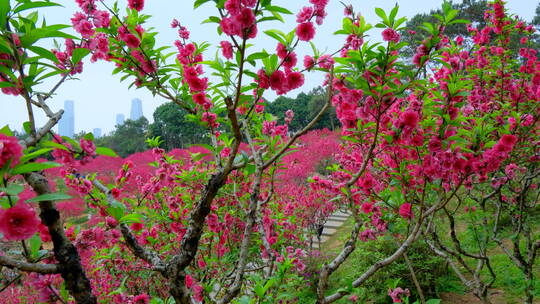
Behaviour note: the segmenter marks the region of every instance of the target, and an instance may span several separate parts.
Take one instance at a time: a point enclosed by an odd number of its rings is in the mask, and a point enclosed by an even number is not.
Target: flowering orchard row
[[[156,46],[154,29],[145,28],[144,0],[129,0],[126,10],[106,1],[76,0],[80,8],[70,20],[78,37],[63,32],[67,26],[40,22],[35,8],[58,5],[50,1],[0,1],[0,45],[0,76],[2,93],[16,95],[28,108],[28,119],[23,125],[28,136],[19,142],[6,127],[0,134],[1,232],[6,241],[0,264],[13,270],[14,279],[7,281],[10,302],[121,303],[294,303],[309,281],[314,303],[331,303],[346,297],[355,302],[360,289],[374,274],[403,256],[415,242],[424,242],[434,254],[446,260],[466,288],[484,302],[499,273],[495,273],[488,249],[497,245],[524,276],[524,303],[533,303],[536,259],[540,242],[533,215],[538,208],[540,63],[528,40],[536,29],[505,12],[503,1],[494,0],[485,13],[486,27],[467,26],[468,35],[451,40],[444,34],[447,26],[462,23],[449,3],[444,3],[435,23],[425,23],[419,30],[425,35],[411,60],[400,57],[405,18],[398,18],[398,6],[388,12],[375,8],[380,20],[372,26],[350,6],[345,7],[342,27],[334,33],[345,37],[343,44],[333,53],[322,54],[316,47],[299,64],[297,46],[310,42],[324,22],[328,0],[310,0],[296,15],[288,33],[270,28],[291,11],[268,0],[195,0],[193,6],[214,5],[217,13],[204,21],[215,24],[221,36],[219,59],[207,55],[208,43],[191,41],[188,25],[174,19],[170,25],[178,31],[178,39],[168,47]],[[82,72],[84,57],[110,62],[114,73],[136,86],[176,104],[189,113],[189,119],[206,127],[212,144],[190,150],[166,152],[159,147],[124,160],[95,155],[115,156],[109,149],[94,146],[91,133],[78,142],[50,133],[64,111],[52,112],[47,103],[67,80]],[[282,95],[303,85],[305,73],[324,73],[327,97],[314,119],[296,133],[287,132],[295,114],[287,111],[283,126],[265,111],[264,94],[270,90]],[[306,271],[306,261],[316,254],[307,240],[325,218],[339,208],[351,211],[355,226],[337,255],[324,259],[315,270]],[[393,253],[363,270],[360,275],[338,290],[328,290],[334,274],[356,250],[357,242],[369,242],[382,237],[392,237],[399,246]],[[325,132],[305,134],[332,105],[341,124],[341,138]],[[251,39],[262,36],[276,42],[275,51],[252,51]],[[394,302],[408,301],[409,290],[396,286],[388,292]],[[65,43],[50,51],[39,44],[53,38],[65,38]],[[478,237],[466,244],[460,228],[469,224]],[[34,111],[43,111],[50,120],[42,126],[36,126]],[[369,34],[373,27],[382,28],[382,43],[371,41]],[[45,93],[36,89],[46,79],[56,83]],[[516,54],[507,46],[517,36],[522,47]],[[157,147],[160,139],[149,139],[149,144]]]

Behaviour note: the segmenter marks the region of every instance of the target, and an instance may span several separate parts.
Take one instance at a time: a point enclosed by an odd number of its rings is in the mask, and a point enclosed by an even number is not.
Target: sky
[[[143,115],[151,121],[154,109],[166,101],[161,98],[155,97],[144,89],[128,88],[130,81],[120,82],[120,76],[111,74],[114,67],[112,63],[101,61],[93,64],[87,61],[82,74],[78,74],[77,79],[68,81],[61,86],[54,97],[48,102],[53,110],[61,109],[65,100],[75,100],[75,132],[85,131],[90,132],[95,128],[101,128],[103,133],[111,132],[114,128],[116,114],[121,113],[129,118],[131,99],[140,98],[143,102]],[[158,29],[157,46],[172,46],[177,37],[177,32],[170,27],[171,19],[176,18],[191,31],[191,40],[198,42],[206,41],[216,45],[226,37],[217,35],[216,24],[201,24],[209,15],[217,15],[216,9],[210,4],[206,4],[193,11],[193,0],[146,0],[143,12],[152,16],[144,27]],[[442,0],[343,0],[344,3],[351,4],[365,17],[368,23],[375,24],[380,20],[373,11],[376,6],[388,11],[397,3],[400,8],[398,16],[411,17],[418,13],[424,13],[441,6]],[[344,36],[335,36],[331,34],[341,27],[343,5],[337,0],[330,0],[327,9],[328,14],[322,26],[318,27],[316,36],[313,41],[319,50],[328,53],[336,51],[343,42]],[[0,94],[0,127],[8,124],[13,130],[21,130],[23,122],[27,119],[25,105],[22,98]],[[254,45],[253,52],[264,49],[271,53],[275,50],[276,42],[261,32],[267,29],[274,28],[289,32],[296,23],[293,15],[286,18],[286,23],[266,22],[259,27],[258,37],[253,41]],[[74,0],[55,0],[65,6],[39,9],[40,16],[45,15],[48,24],[58,23],[71,24],[69,19],[78,8]],[[539,0],[510,0],[506,2],[510,13],[515,14],[528,21],[532,20]],[[306,92],[322,83],[323,76],[320,71],[306,75],[306,82],[304,86],[287,94],[292,97],[301,92]],[[273,4],[285,7],[295,14],[304,6],[309,4],[307,0],[274,0]],[[310,46],[304,42],[297,50],[300,65],[303,56],[312,54]],[[380,41],[380,31],[371,30],[366,40]],[[45,116],[39,113],[36,118],[38,127],[46,122]],[[214,58],[216,49],[212,47],[206,54],[207,58]],[[44,83],[41,88],[44,92],[51,87],[51,83]],[[271,94],[264,96],[272,101],[276,96]],[[120,0],[120,7],[125,7],[125,0]]]

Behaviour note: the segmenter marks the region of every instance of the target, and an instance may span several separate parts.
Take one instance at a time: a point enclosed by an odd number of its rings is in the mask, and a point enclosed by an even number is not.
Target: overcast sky
[[[154,109],[165,101],[160,98],[155,98],[144,89],[127,89],[129,82],[120,82],[119,77],[111,75],[113,64],[104,61],[96,63],[85,62],[83,73],[78,75],[79,80],[73,80],[63,84],[49,104],[55,110],[61,108],[65,99],[75,100],[75,132],[90,131],[94,128],[101,128],[105,134],[114,129],[116,114],[122,113],[129,118],[131,98],[139,98],[143,100],[143,113],[151,122]],[[172,45],[177,33],[169,25],[172,19],[176,18],[191,31],[191,39],[197,42],[207,41],[215,44],[224,39],[217,34],[215,24],[200,24],[201,21],[212,15],[218,15],[210,3],[193,11],[192,0],[147,0],[143,12],[153,16],[144,28],[153,27],[159,30],[158,45]],[[374,11],[374,7],[380,7],[388,11],[397,2],[400,7],[399,16],[411,17],[418,13],[428,12],[432,9],[440,7],[442,0],[404,0],[398,1],[376,0],[343,0],[343,2],[353,4],[356,11],[364,15],[369,23],[374,24],[379,20]],[[321,51],[334,52],[342,43],[344,36],[332,36],[333,32],[340,28],[343,11],[343,7],[339,0],[331,0],[327,9],[328,15],[323,25],[317,29],[317,35],[313,41]],[[12,129],[21,130],[26,117],[25,107],[22,99],[0,94],[0,127],[8,123]],[[48,24],[57,23],[71,24],[69,19],[77,7],[74,0],[57,0],[57,2],[64,3],[65,7],[40,9],[40,15],[46,15]],[[265,49],[273,53],[276,41],[262,34],[262,30],[273,28],[290,31],[295,24],[294,16],[289,18],[287,24],[275,23],[265,23],[259,29],[259,35],[254,42],[257,49]],[[510,12],[518,15],[528,21],[532,20],[538,0],[509,0],[507,6]],[[306,83],[304,87],[290,92],[288,96],[295,96],[299,93],[320,85],[322,77],[319,71],[306,76]],[[295,14],[303,6],[310,3],[306,0],[273,0],[274,4],[286,7]],[[304,55],[311,54],[311,48],[304,44],[298,51],[299,65]],[[379,32],[373,31],[370,40],[380,40]],[[45,122],[44,115],[37,115],[38,126]],[[212,48],[206,57],[213,58],[216,50]],[[275,95],[264,96],[273,100]],[[126,1],[119,1],[121,5]]]

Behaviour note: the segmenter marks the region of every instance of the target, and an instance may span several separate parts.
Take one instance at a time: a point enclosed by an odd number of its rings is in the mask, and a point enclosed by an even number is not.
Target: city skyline
[[[98,125],[107,134],[115,128],[115,113],[125,112],[132,98],[139,98],[144,101],[144,106],[149,122],[153,122],[151,113],[160,105],[167,101],[143,88],[129,87],[127,82],[120,82],[121,74],[111,75],[114,64],[101,61],[90,64],[88,57],[84,62],[84,72],[76,77],[81,81],[65,81],[48,103],[53,112],[62,108],[63,101],[71,98],[77,100],[77,107],[75,113],[77,117],[75,132],[83,130],[91,130]],[[217,34],[214,24],[209,23],[201,24],[200,21],[216,14],[215,8],[210,5],[204,5],[193,11],[193,4],[188,1],[177,2],[177,9],[170,9],[171,1],[147,2],[143,13],[155,16],[147,21],[144,27],[160,29],[156,38],[156,45],[174,47],[174,42],[178,37],[178,31],[170,28],[170,22],[174,17],[189,27],[193,41],[199,43],[204,41],[217,42],[225,39]],[[387,12],[397,3],[401,6],[397,16],[406,16],[411,19],[416,13],[428,13],[430,9],[440,8],[442,0],[429,1],[413,0],[379,1],[373,0],[344,2],[354,4],[356,11],[361,13],[369,23],[374,24],[380,19],[374,12],[374,7],[380,7]],[[328,8],[328,15],[323,26],[317,29],[317,33],[313,41],[322,53],[331,53],[336,50],[336,46],[342,45],[345,37],[332,34],[342,26],[343,7],[340,1],[330,1]],[[0,99],[0,119],[13,129],[22,130],[22,122],[27,120],[25,104],[17,97],[3,95]],[[74,11],[79,10],[77,3],[66,1],[63,8],[40,8],[40,15],[46,14],[47,23],[69,24]],[[517,14],[528,21],[533,19],[538,1],[517,0],[506,3],[510,13]],[[323,73],[313,72],[306,75],[306,84],[303,88],[289,92],[288,97],[295,97],[298,93],[308,91],[324,81]],[[261,32],[253,42],[254,46],[251,53],[264,49],[273,53],[277,43]],[[286,23],[275,22],[270,26],[288,33],[291,29],[289,25],[294,24],[296,15],[285,16]],[[278,5],[287,4],[287,8],[296,14],[307,1],[295,1],[275,0]],[[302,44],[297,47],[298,59],[313,53],[309,44]],[[382,41],[379,30],[375,29],[364,40],[375,42]],[[47,120],[47,116],[36,110],[35,117],[37,125],[43,125]],[[204,55],[211,59],[218,49],[219,43],[214,43]],[[56,80],[43,83],[39,90],[48,92]],[[41,47],[54,48],[53,44],[44,43]],[[273,99],[277,96],[269,94],[266,98]],[[126,4],[124,0],[120,4]]]
[[[137,120],[144,116],[143,113],[142,106],[142,102],[139,98],[135,98],[131,100],[131,104],[130,119],[133,120]]]
[[[58,123],[58,134],[62,136],[72,137],[76,134],[75,129],[76,124],[75,117],[75,104],[74,100],[64,100],[64,113]],[[144,116],[142,105],[142,100],[138,98],[132,98],[131,101],[130,113],[129,120],[137,120]],[[101,126],[95,126],[92,128],[92,132],[95,138],[101,137],[111,132],[103,132]],[[115,117],[115,127],[124,124],[126,119],[126,115],[122,113],[117,113]],[[79,132],[83,132],[86,130],[83,129]]]
[[[75,133],[75,121],[74,100],[64,100],[64,112],[58,124],[58,134],[62,136],[72,137]]]
[[[125,115],[121,113],[117,113],[119,114],[116,114],[116,121],[115,128],[118,125],[122,125],[124,123],[125,119]]]

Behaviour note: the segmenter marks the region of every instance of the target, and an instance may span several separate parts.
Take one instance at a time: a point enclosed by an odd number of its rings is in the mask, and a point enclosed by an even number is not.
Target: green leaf
[[[51,141],[44,141],[42,145],[46,147],[56,148],[59,149],[67,151],[69,151],[69,149],[65,146],[61,144]]]
[[[72,59],[73,64],[77,64],[86,56],[90,53],[90,50],[89,50],[85,48],[77,48],[73,50]]]
[[[54,162],[43,162],[39,163],[29,163],[16,166],[11,172],[11,174],[15,175],[17,174],[21,174],[43,170],[56,167],[61,167],[62,165],[58,163]]]
[[[56,63],[58,61],[55,55],[50,51],[44,48],[37,46],[29,46],[28,49],[40,56]]]
[[[38,234],[34,234],[28,241],[28,243],[30,251],[30,256],[33,258],[37,258],[39,255],[39,250],[41,246],[42,241]]]
[[[23,123],[23,129],[26,133],[27,134],[32,134],[31,122],[27,121]]]
[[[247,57],[247,59],[248,61],[261,59],[266,58],[270,55],[268,53],[264,51],[265,52],[259,52],[251,54]]]
[[[0,88],[16,87],[15,86],[15,85],[11,83],[3,81],[4,82],[0,82]]]
[[[387,22],[388,24],[388,19],[386,14],[383,9],[379,8],[375,8],[375,12],[383,21],[385,23],[388,25]]]
[[[8,18],[8,14],[10,11],[10,0],[0,0],[0,30],[2,30],[6,28],[7,18]]]
[[[108,207],[110,208],[106,208],[107,213],[114,218],[119,221],[123,217],[124,213],[124,212],[123,208],[117,207]]]
[[[276,39],[276,40],[284,45],[286,45],[286,41],[285,38],[282,37],[286,36],[280,31],[276,30],[266,30],[268,31],[264,31],[264,33],[272,38]]]
[[[118,156],[112,149],[105,147],[97,147],[96,149],[96,153],[97,155],[101,155],[113,157],[118,157]]]
[[[30,1],[18,6],[14,9],[14,13],[18,13],[25,10],[41,7],[61,6],[60,4],[52,2],[46,1]]]
[[[198,8],[200,6],[205,3],[211,1],[209,0],[196,0],[194,3],[194,9]]]
[[[129,214],[124,216],[119,219],[119,223],[124,224],[122,223],[128,224],[137,223],[141,223],[143,218],[144,217],[140,214]]]
[[[285,14],[292,14],[292,12],[285,8],[278,6],[274,6],[270,5],[264,8],[268,10],[268,11],[275,12],[277,12]]]
[[[24,191],[24,186],[23,186],[19,184],[11,184],[6,187],[0,187],[0,192],[5,192],[9,195],[11,196],[15,196]]]
[[[66,287],[65,281],[62,281],[62,283],[60,289],[60,295],[62,298],[66,300],[69,299],[69,293]]]
[[[94,140],[94,136],[93,133],[90,132],[90,133],[85,134],[84,139],[87,140],[92,141]]]
[[[391,11],[389,17],[389,21],[390,25],[394,26],[394,21],[396,16],[398,12],[399,7],[396,2],[396,4],[392,10]]]
[[[8,125],[6,125],[0,129],[0,133],[8,136],[14,136],[13,132],[10,129]]]
[[[21,163],[25,163],[32,159],[33,159],[39,156],[47,153],[51,151],[53,149],[49,148],[43,148],[45,149],[40,149],[31,153],[26,154],[21,157]]]
[[[50,201],[54,201],[67,200],[72,198],[73,197],[64,193],[57,192],[55,193],[51,193],[43,194],[27,200],[27,202],[33,202]]]
[[[210,16],[209,18],[201,22],[201,24],[210,23],[216,23],[220,24],[221,19],[215,16]]]

